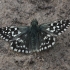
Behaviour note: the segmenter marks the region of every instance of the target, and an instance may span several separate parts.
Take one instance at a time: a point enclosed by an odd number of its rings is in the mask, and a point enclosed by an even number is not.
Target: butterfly
[[[0,37],[5,40],[10,42],[11,49],[13,49],[13,50],[18,52],[29,53],[37,51],[37,52],[48,49],[54,45],[56,40],[56,36],[61,35],[61,32],[62,34],[65,30],[66,32],[66,30],[69,26],[70,25],[70,21],[68,20],[61,20],[55,21],[52,23],[46,23],[38,25],[38,21],[35,19],[33,19],[31,23],[31,26],[27,26],[15,27],[16,26],[4,27],[0,28]]]

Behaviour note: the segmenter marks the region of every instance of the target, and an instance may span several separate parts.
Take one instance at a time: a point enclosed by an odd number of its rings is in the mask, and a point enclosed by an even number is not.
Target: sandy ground
[[[69,27],[66,32],[61,35],[57,37],[57,39],[56,43],[53,48],[48,51],[41,51],[43,52],[29,54],[27,55],[23,53],[18,53],[11,50],[10,51],[9,43],[4,41],[0,39],[0,70],[70,70],[70,27]],[[70,19],[70,0],[0,0],[0,27],[15,25],[15,26],[30,25],[31,20],[36,18],[39,22],[39,24],[50,22],[55,21],[53,20],[64,19]]]

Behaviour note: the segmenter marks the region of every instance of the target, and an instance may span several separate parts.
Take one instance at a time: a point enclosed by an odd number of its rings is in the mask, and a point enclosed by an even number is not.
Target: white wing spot
[[[8,41],[8,39],[4,39],[7,41]]]
[[[9,27],[12,28],[14,28],[14,26]]]
[[[45,29],[49,31],[50,31],[50,28]]]
[[[26,53],[28,53],[27,49],[25,52]]]
[[[44,48],[45,49],[47,49],[46,45]]]
[[[46,43],[43,43],[44,46]]]
[[[63,30],[66,31],[66,29]]]
[[[0,37],[3,38],[3,36]]]
[[[41,49],[38,50],[41,51]]]
[[[5,37],[2,38],[5,39]]]
[[[54,42],[51,44],[54,45],[56,43]]]
[[[19,38],[15,39],[17,40],[21,39]]]
[[[45,35],[44,40],[48,38],[46,37]]]
[[[22,32],[18,31],[18,35],[19,34]]]
[[[51,35],[47,34],[48,37],[51,37],[49,36]]]
[[[25,48],[25,45],[23,45],[23,48]]]
[[[61,35],[61,33],[58,33],[58,35]]]
[[[22,48],[24,46],[19,46]]]
[[[16,47],[14,50],[15,51],[17,51]]]
[[[21,52],[20,48],[18,51],[19,52]]]
[[[13,47],[10,48],[13,49]]]
[[[40,49],[43,50],[43,48]]]
[[[48,48],[52,46],[50,45],[49,45]]]
[[[43,43],[40,44],[43,45]]]
[[[53,26],[53,23],[51,23],[51,26]]]
[[[14,29],[17,30],[17,28]]]
[[[59,28],[59,26],[56,27]]]
[[[24,52],[24,50],[21,51]]]

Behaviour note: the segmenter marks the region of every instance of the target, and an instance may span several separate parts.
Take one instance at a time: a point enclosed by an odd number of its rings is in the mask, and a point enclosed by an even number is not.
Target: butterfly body
[[[13,26],[9,27],[6,27],[0,28],[0,37],[5,40],[10,42],[11,44],[11,49],[13,49],[13,50],[18,52],[29,53],[37,51],[38,52],[44,50],[45,50],[51,47],[55,44],[56,38],[56,36],[61,35],[61,32],[62,34],[65,30],[66,32],[66,30],[69,26],[70,25],[70,21],[68,20],[62,20],[51,23],[47,23],[39,25],[38,26],[38,21],[37,20],[33,20],[31,23],[31,26],[17,27]]]

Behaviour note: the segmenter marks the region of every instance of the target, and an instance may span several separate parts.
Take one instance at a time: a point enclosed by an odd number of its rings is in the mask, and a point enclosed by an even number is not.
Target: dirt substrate
[[[11,50],[10,51],[10,46],[8,42],[4,42],[6,41],[0,39],[0,70],[70,70],[70,27],[69,27],[66,32],[65,32],[61,35],[57,37],[57,39],[56,43],[53,47],[53,48],[48,51],[41,51],[43,52],[29,54],[27,55],[23,53],[18,53]],[[54,20],[63,19],[70,19],[70,0],[0,0],[0,27],[9,26],[13,25],[18,26],[30,25],[31,20],[36,18],[38,20],[39,24],[50,22],[53,22]]]

